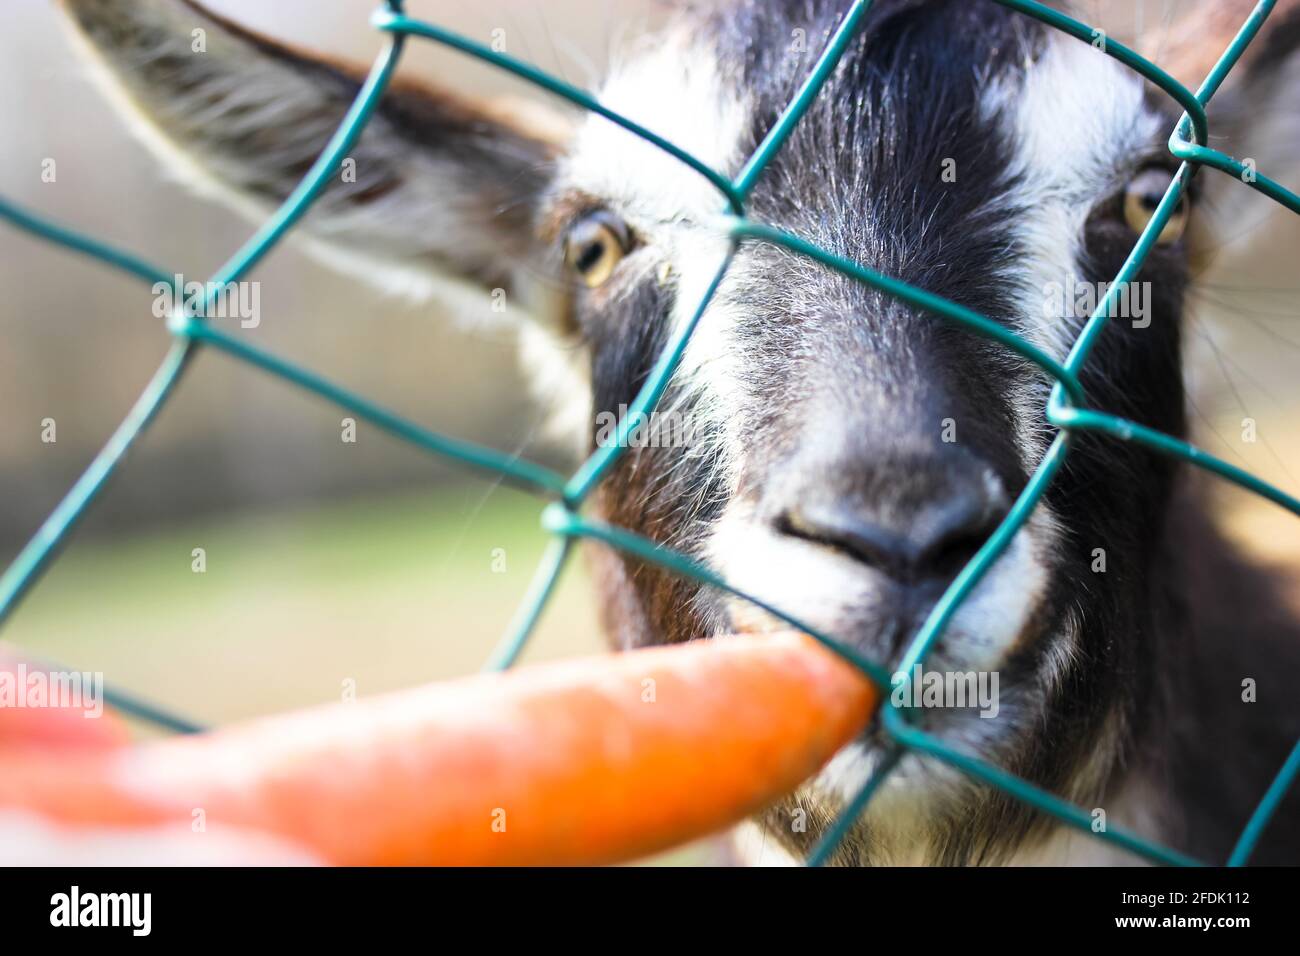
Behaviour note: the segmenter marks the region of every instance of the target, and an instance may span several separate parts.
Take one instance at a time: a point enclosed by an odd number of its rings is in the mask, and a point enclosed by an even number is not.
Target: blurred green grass
[[[349,680],[360,696],[471,672],[482,667],[522,598],[547,539],[538,522],[542,502],[508,489],[454,486],[429,493],[214,518],[155,532],[71,543],[6,627],[4,638],[30,653],[78,669],[103,671],[106,681],[208,725],[338,699]],[[584,562],[573,560],[525,655],[525,661],[602,651]],[[194,548],[205,549],[206,572],[192,571]]]

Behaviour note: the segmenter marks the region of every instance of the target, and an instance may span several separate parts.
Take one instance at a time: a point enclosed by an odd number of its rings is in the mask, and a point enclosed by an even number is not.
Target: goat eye
[[[1123,212],[1126,223],[1135,233],[1141,233],[1150,221],[1172,181],[1172,176],[1168,171],[1158,168],[1150,168],[1141,172],[1131,180],[1126,188],[1123,199]],[[1188,205],[1184,195],[1156,241],[1163,245],[1172,244],[1180,239],[1187,225]]]
[[[599,210],[582,216],[571,225],[564,237],[564,253],[566,264],[577,273],[589,288],[599,287],[611,277],[617,265],[630,249],[630,236],[626,223],[607,210]]]

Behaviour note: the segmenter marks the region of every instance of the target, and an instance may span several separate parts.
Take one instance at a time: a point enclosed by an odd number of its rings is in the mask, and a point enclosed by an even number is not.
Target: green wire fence
[[[167,324],[174,344],[128,415],[90,465],[0,578],[0,625],[4,622],[59,552],[70,533],[134,443],[168,399],[198,348],[215,348],[302,387],[418,447],[504,479],[552,501],[542,512],[542,524],[553,536],[522,605],[488,666],[506,669],[517,659],[553,592],[576,539],[591,538],[676,573],[739,596],[808,634],[856,666],[883,690],[880,722],[890,741],[885,757],[809,855],[810,865],[826,862],[902,756],[910,751],[939,760],[1081,831],[1158,863],[1196,866],[1203,863],[1117,827],[1094,832],[1091,814],[915,727],[907,709],[890,704],[891,673],[839,641],[731,585],[704,565],[626,530],[583,516],[583,505],[626,448],[632,427],[655,408],[735,254],[746,242],[778,245],[934,315],[995,340],[1039,367],[1055,383],[1044,415],[1058,433],[1007,517],[952,582],[906,650],[895,672],[903,682],[927,658],[957,610],[1026,522],[1070,452],[1073,432],[1090,429],[1189,462],[1267,498],[1300,517],[1300,501],[1250,474],[1172,436],[1088,408],[1078,377],[1122,289],[1135,277],[1179,203],[1196,168],[1206,166],[1233,176],[1299,215],[1300,196],[1209,146],[1207,105],[1276,6],[1276,0],[1261,0],[1195,93],[1130,48],[1107,37],[1101,49],[1169,94],[1185,111],[1169,138],[1169,151],[1182,163],[1155,213],[1064,360],[1058,361],[987,317],[830,253],[794,235],[745,219],[745,204],[754,186],[823,87],[865,20],[872,0],[854,0],[803,85],[734,180],[576,88],[515,58],[405,14],[402,0],[386,0],[371,21],[389,39],[332,139],[290,196],[212,278],[204,305],[174,314]],[[611,441],[600,446],[570,477],[489,448],[439,435],[276,355],[227,334],[203,320],[220,289],[243,278],[295,226],[345,159],[393,77],[406,38],[425,37],[502,68],[632,132],[688,166],[717,188],[731,247],[690,320],[675,331]],[[0,216],[21,228],[150,282],[172,283],[173,273],[19,208],[0,197]],[[1244,865],[1300,770],[1299,741],[1244,827],[1227,864]],[[991,0],[1089,43],[1104,33],[1034,0]],[[200,728],[122,692],[108,691],[106,700],[124,712],[183,733]]]

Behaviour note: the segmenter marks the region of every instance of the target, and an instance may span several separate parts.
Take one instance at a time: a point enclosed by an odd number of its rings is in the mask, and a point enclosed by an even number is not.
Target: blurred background
[[[363,694],[477,670],[506,628],[541,554],[540,501],[453,468],[360,422],[355,445],[340,441],[342,411],[218,353],[200,354],[168,405],[75,535],[71,545],[11,620],[3,637],[30,652],[88,670],[206,723],[339,698],[345,679]],[[121,420],[168,347],[168,337],[150,312],[151,291],[140,282],[0,225],[0,503],[0,560],[8,564]],[[251,225],[219,205],[193,198],[132,138],[92,84],[50,0],[6,0],[0,7],[0,114],[7,120],[0,158],[0,191],[13,200],[194,279],[208,276],[251,233]],[[530,400],[516,363],[513,334],[377,294],[314,263],[292,242],[279,246],[252,277],[261,283],[261,326],[239,333],[428,427],[566,468],[574,463],[539,435],[546,411]],[[486,41],[502,27],[511,52],[587,86],[623,16],[594,3],[417,2],[409,10]],[[373,0],[215,0],[209,6],[261,31],[367,64],[384,42],[368,22]],[[582,561],[575,561],[527,654],[532,659],[601,649]],[[428,43],[411,42],[403,59],[403,70],[481,92],[527,92],[510,79]],[[40,442],[41,421],[57,422],[57,443]],[[45,157],[57,159],[57,182],[40,181]],[[207,572],[193,574],[191,553],[206,551]]]
[[[462,473],[361,423],[355,445],[339,441],[341,411],[223,355],[204,352],[53,568],[11,620],[3,636],[33,654],[105,673],[106,679],[207,723],[337,699],[346,680],[364,694],[476,670],[506,627],[545,544],[534,499]],[[134,280],[0,225],[0,558],[6,565],[75,480],[135,399],[170,342]],[[209,275],[252,229],[226,209],[186,194],[125,131],[66,40],[51,0],[5,0],[0,6],[1,193],[21,204],[192,277]],[[544,412],[528,399],[508,331],[473,326],[434,309],[386,299],[313,263],[291,241],[279,247],[253,277],[261,281],[261,326],[240,334],[439,431],[565,467],[573,463],[539,435]],[[1300,492],[1300,429],[1296,429],[1300,319],[1292,287],[1253,297],[1232,328],[1193,327],[1200,385],[1193,414],[1206,448],[1291,490]],[[502,27],[512,52],[587,86],[620,30],[660,15],[649,1],[410,0],[409,11],[484,41]],[[212,8],[294,43],[368,62],[382,44],[367,20],[376,0],[210,0]],[[600,648],[584,564],[574,563],[527,653],[534,660]],[[1300,529],[1254,498],[1223,492],[1237,534],[1272,561],[1295,562]],[[411,42],[403,69],[467,89],[531,93],[506,77],[424,42]],[[1121,38],[1142,22],[1149,28],[1193,3],[1084,3],[1093,21]],[[1243,416],[1256,418],[1260,441],[1248,445],[1239,439]],[[57,158],[57,182],[41,182],[41,163]],[[57,443],[39,440],[46,418],[57,421]],[[191,572],[192,550],[206,550],[206,573]]]

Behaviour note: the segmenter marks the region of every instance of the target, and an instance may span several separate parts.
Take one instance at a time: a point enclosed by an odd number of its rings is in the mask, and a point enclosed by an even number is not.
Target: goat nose
[[[781,511],[776,519],[779,532],[838,550],[898,581],[910,583],[937,579],[950,580],[975,554],[1007,514],[1006,497],[994,483],[973,480],[940,496],[899,509],[898,502],[861,503],[850,499],[826,500],[810,499]]]

